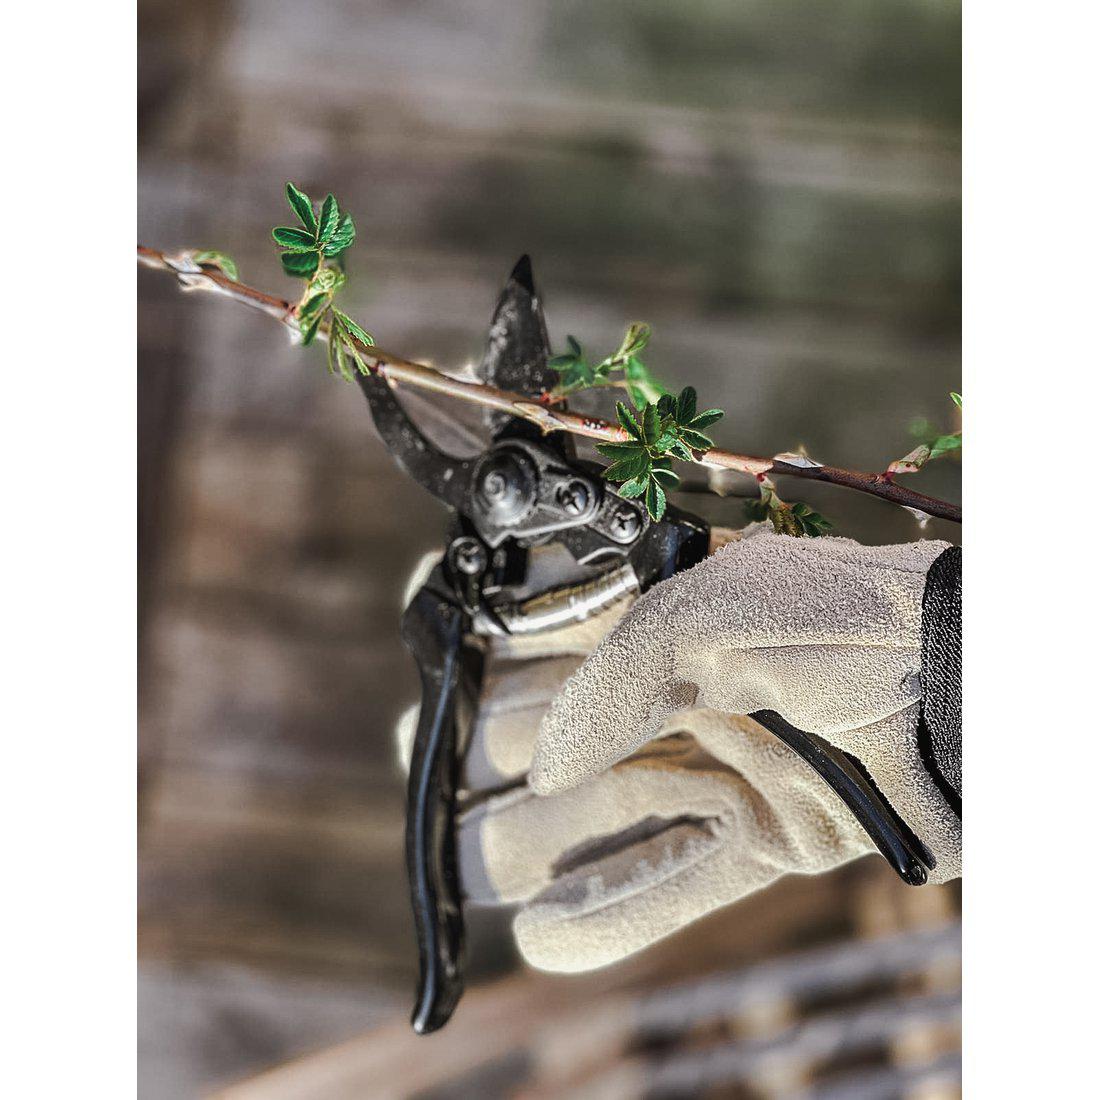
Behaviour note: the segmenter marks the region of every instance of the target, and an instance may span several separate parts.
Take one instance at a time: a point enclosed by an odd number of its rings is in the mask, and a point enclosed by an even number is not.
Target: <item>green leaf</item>
[[[640,453],[645,453],[640,444],[633,442],[623,443],[601,443],[596,445],[596,450],[602,455],[614,461]]]
[[[635,356],[647,346],[651,336],[651,328],[646,322],[633,322],[628,327],[617,353],[613,358],[624,360]]]
[[[342,376],[346,381],[350,382],[354,381],[354,373],[347,363],[348,353],[347,351],[348,347],[342,340],[337,340],[336,345],[337,349],[336,353],[339,369]]]
[[[618,420],[622,428],[630,435],[640,441],[644,441],[642,431],[635,419],[633,414],[623,402],[616,402],[616,409]]]
[[[291,227],[280,226],[272,230],[272,237],[279,245],[294,252],[301,253],[315,250],[317,246],[316,242],[311,234],[302,229]]]
[[[953,391],[950,393],[950,397],[957,407],[962,408],[962,399],[961,394]]]
[[[346,282],[346,274],[337,268],[330,265],[326,265],[317,271],[315,275],[310,281],[309,291],[322,291],[332,294],[341,288]]]
[[[325,311],[321,311],[313,317],[309,319],[299,319],[299,327],[302,337],[302,342],[303,346],[308,346],[313,342]]]
[[[681,425],[689,425],[696,414],[697,396],[695,388],[688,385],[681,392],[676,403],[676,422]]]
[[[307,278],[315,272],[320,264],[321,260],[320,254],[316,252],[284,252],[279,258],[283,263],[283,271],[292,278]]]
[[[626,482],[617,488],[617,492],[619,496],[629,499],[638,497],[646,492],[648,485],[648,478],[638,478]]]
[[[310,277],[315,273],[320,263],[320,254],[315,251],[307,253],[298,253],[290,252],[281,254],[280,258],[285,273],[293,277]]]
[[[325,256],[334,257],[347,249],[355,241],[356,230],[353,222],[349,214],[345,213],[341,218],[332,236],[324,247]]]
[[[344,343],[345,349],[355,362],[358,370],[364,376],[368,376],[371,372],[369,366],[362,357],[357,347],[351,343]]]
[[[649,474],[651,460],[645,451],[639,450],[633,455],[625,457],[614,463],[603,471],[603,476],[609,481],[626,481]]]
[[[666,509],[666,498],[664,490],[656,479],[651,478],[647,485],[645,500],[647,510],[654,521],[660,521]]]
[[[318,221],[317,242],[321,244],[327,243],[335,231],[340,218],[340,211],[334,196],[330,193],[326,197],[322,206],[320,216]]]
[[[346,314],[340,311],[334,311],[341,324],[351,335],[366,345],[373,346],[375,342],[372,336],[356,322]]]
[[[673,490],[677,488],[680,483],[680,476],[671,470],[653,468],[651,476],[655,479],[667,490]]]
[[[675,443],[679,441],[679,433],[677,428],[673,425],[664,429],[654,445],[654,449],[663,453],[668,452]]]
[[[573,336],[569,335],[567,339],[568,351],[550,360],[548,365],[559,374],[559,382],[555,389],[559,393],[566,393],[592,386],[596,381],[595,373],[592,367],[584,361],[581,346]]]
[[[694,450],[701,451],[706,451],[714,447],[714,442],[707,436],[699,432],[692,429],[684,428],[681,432],[681,439],[686,445]]]
[[[330,332],[330,336],[327,349],[327,368],[330,375],[335,373],[336,365],[340,342],[335,336],[335,332]]]
[[[697,431],[700,431],[705,428],[723,418],[724,412],[718,409],[710,409],[696,415],[687,426]]]
[[[308,195],[296,187],[293,183],[288,181],[286,185],[286,197],[291,208],[301,221],[306,230],[314,237],[317,229],[317,222],[312,203]]]
[[[363,358],[356,344],[349,339],[346,331],[338,334],[348,355],[350,355],[355,362],[360,373],[365,376],[371,373],[370,367]],[[337,321],[337,325],[342,329],[342,322]]]
[[[832,528],[832,524],[819,513],[813,510],[803,503],[792,505],[791,511],[801,528],[803,534],[809,537],[819,537]]]
[[[347,363],[348,350],[351,346],[346,341],[339,318],[334,310],[329,332],[329,340],[330,372],[331,374],[331,363],[335,360],[336,366],[344,380],[350,382],[354,380],[354,374]]]
[[[298,315],[300,320],[307,323],[318,310],[323,311],[328,305],[330,301],[330,295],[324,292],[320,292],[311,295],[303,304],[299,306]]]
[[[654,378],[641,360],[634,357],[627,360],[624,369],[624,376],[627,381],[627,389],[636,408],[640,408],[645,404],[652,401],[658,401],[666,392],[662,384]]]
[[[685,462],[694,462],[694,457],[691,452],[685,444],[678,440],[668,448],[668,453]]]
[[[747,502],[745,507],[746,515],[753,520],[769,519],[777,533],[795,537],[820,537],[833,527],[830,522],[804,502],[786,504],[777,497],[772,486],[768,483],[761,486],[761,498],[757,501]]]
[[[656,405],[648,402],[642,412],[642,439],[647,445],[652,446],[656,443],[660,433],[660,422]]]
[[[932,443],[930,448],[929,459],[933,459],[960,448],[962,444],[961,432],[940,436]]]
[[[563,374],[563,381],[572,386],[581,387],[591,386],[596,380],[593,368],[585,360],[581,359],[575,361]]]
[[[369,370],[361,359],[357,350],[353,344],[347,341],[345,336],[342,332],[340,324],[337,320],[334,324],[334,331],[330,333],[330,341],[337,344],[337,360],[340,368],[340,372],[346,381],[351,382],[355,380],[355,373],[348,364],[349,355],[354,361],[358,370],[364,375],[369,374]]]
[[[235,282],[239,280],[238,268],[234,260],[225,253],[214,250],[204,250],[193,254],[193,260],[200,265],[205,264],[216,267],[222,271],[228,278]]]

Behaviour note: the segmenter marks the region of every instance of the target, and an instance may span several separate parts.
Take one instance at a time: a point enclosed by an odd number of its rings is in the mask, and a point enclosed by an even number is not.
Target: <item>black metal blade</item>
[[[503,289],[493,314],[486,349],[477,373],[483,381],[499,388],[529,396],[537,396],[552,388],[557,380],[557,374],[548,367],[549,343],[541,302],[534,285],[530,258],[524,254],[516,263]],[[540,430],[504,413],[492,412],[487,415],[493,436],[534,433],[531,438],[541,437]]]
[[[442,451],[423,434],[403,409],[385,380],[373,374],[357,378],[369,402],[375,426],[395,459],[403,470],[423,487],[457,511],[465,509],[471,474],[479,456],[460,458]]]

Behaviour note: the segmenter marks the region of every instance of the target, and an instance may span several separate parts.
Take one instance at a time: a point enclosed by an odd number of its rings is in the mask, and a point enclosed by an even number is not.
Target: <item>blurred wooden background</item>
[[[800,444],[827,461],[872,469],[907,451],[912,417],[948,424],[959,377],[959,7],[916,0],[508,2],[411,3],[140,0],[138,240],[161,247],[220,247],[235,256],[249,282],[290,295],[267,231],[285,218],[281,184],[291,178],[312,192],[335,191],[359,224],[347,305],[389,348],[451,366],[478,358],[497,288],[520,252],[531,252],[556,344],[570,331],[594,348],[614,347],[626,320],[653,323],[652,368],[729,410],[717,433],[720,444],[768,454]],[[413,560],[440,538],[442,509],[398,475],[371,430],[360,395],[324,374],[323,356],[292,348],[275,326],[230,304],[181,295],[167,278],[139,275],[141,647],[140,995],[142,1097],[186,1097],[405,1013],[415,970],[401,859],[402,792],[389,740],[392,720],[416,689],[397,631],[401,585]],[[802,494],[854,536],[883,541],[918,537],[912,518],[885,505],[822,489]],[[475,927],[474,972],[488,976],[512,965],[505,925],[491,918]],[[958,468],[943,462],[913,484],[958,499]],[[707,505],[712,519],[741,521],[736,501]]]

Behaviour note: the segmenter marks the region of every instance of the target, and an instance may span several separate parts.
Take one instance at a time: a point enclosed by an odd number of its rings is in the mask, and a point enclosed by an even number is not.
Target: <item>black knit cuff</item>
[[[922,611],[922,698],[918,745],[925,765],[952,810],[961,818],[962,784],[962,743],[961,720],[962,698],[962,550],[952,546],[937,558],[927,576]]]

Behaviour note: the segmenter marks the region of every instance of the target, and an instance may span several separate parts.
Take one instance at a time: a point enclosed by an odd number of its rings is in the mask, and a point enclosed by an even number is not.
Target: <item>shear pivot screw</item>
[[[588,487],[582,482],[578,480],[573,480],[559,487],[556,493],[557,504],[570,516],[580,516],[589,508],[590,495]]]
[[[621,506],[610,516],[610,529],[612,537],[617,541],[625,543],[631,542],[639,533],[641,526],[640,519],[634,510],[625,506]]]
[[[472,538],[467,537],[457,540],[452,547],[452,559],[456,568],[464,574],[471,576],[479,574],[485,570],[487,563],[487,557],[484,549],[481,544]]]

